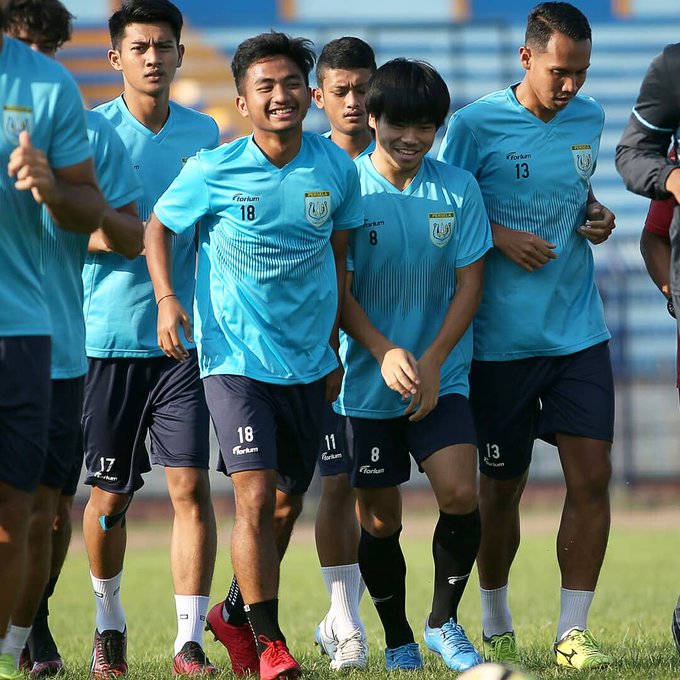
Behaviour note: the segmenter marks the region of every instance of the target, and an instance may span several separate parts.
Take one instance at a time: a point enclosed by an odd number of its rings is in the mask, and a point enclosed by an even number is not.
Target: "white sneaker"
[[[338,641],[336,652],[330,664],[330,669],[335,671],[353,668],[363,669],[367,666],[368,660],[368,643],[365,636],[359,628],[356,628],[350,636]]]
[[[317,627],[315,633],[315,645],[319,646],[321,654],[327,654],[332,661],[334,660],[338,646],[338,641],[333,628],[333,623],[334,619],[328,620],[328,615],[326,615]]]

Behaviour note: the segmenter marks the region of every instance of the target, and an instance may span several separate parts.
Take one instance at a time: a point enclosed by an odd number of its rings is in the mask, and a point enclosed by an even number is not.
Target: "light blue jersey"
[[[590,179],[596,164],[604,118],[603,110],[592,98],[577,96],[549,122],[543,122],[519,103],[511,87],[486,96],[456,112],[451,118],[439,154],[440,159],[473,172],[479,183],[491,224],[534,233],[557,246],[554,251],[558,258],[530,273],[513,263],[497,249],[486,260],[484,297],[474,323],[475,359],[491,361],[503,361],[538,356],[553,356],[571,354],[610,338],[605,324],[602,303],[594,282],[594,267],[589,242],[575,230],[584,224]]]
[[[101,358],[119,357],[146,358],[164,355],[157,342],[157,308],[145,257],[139,257],[132,261],[114,253],[90,253],[87,258],[83,273],[84,286],[87,356]],[[142,221],[148,219],[154,204],[179,173],[184,163],[200,149],[215,147],[219,141],[219,131],[213,118],[170,101],[170,114],[162,130],[155,134],[129,113],[122,96],[97,108],[113,125],[125,144],[142,185],[143,195],[136,205]],[[172,263],[173,286],[179,300],[190,316],[192,312],[196,265],[194,229],[188,229],[185,233],[174,239]],[[193,347],[182,335],[184,347]]]
[[[375,141],[376,140],[372,139],[364,150],[352,160],[356,160],[366,155],[370,155],[375,149]],[[323,137],[331,140],[332,130],[330,130],[324,133],[323,132]]]
[[[355,160],[359,173],[365,220],[363,228],[351,234],[347,269],[353,271],[352,293],[377,330],[395,344],[412,352],[419,359],[439,332],[456,290],[456,269],[469,265],[480,259],[492,246],[490,228],[479,189],[470,173],[426,157],[410,185],[401,192],[376,170],[369,155]],[[365,347],[351,337],[343,335],[341,354],[345,371],[341,393],[334,406],[340,414],[364,418],[385,419],[403,416],[406,406],[400,396],[386,386],[375,358]],[[472,354],[472,330],[470,327],[450,353],[441,368],[440,395],[456,393],[468,396],[468,376]]]
[[[42,211],[45,267],[45,294],[53,332],[52,349],[52,379],[69,379],[84,375],[88,369],[85,349],[85,328],[83,316],[83,290],[82,271],[87,253],[89,235],[64,231],[55,225],[44,207]],[[85,110],[88,137],[95,165],[97,179],[104,198],[112,208],[117,209],[141,197],[141,188],[125,146],[113,127],[100,113]]]
[[[82,163],[90,156],[81,97],[72,78],[61,65],[4,35],[0,59],[0,106],[2,110],[2,133],[0,137],[0,228],[3,245],[0,249],[0,336],[50,335],[50,324],[44,296],[43,281],[41,208],[35,201],[30,191],[17,191],[14,185],[17,179],[9,177],[6,170],[10,155],[19,144],[19,134],[23,129],[29,132],[33,146],[44,151],[52,168],[58,169]]]
[[[363,223],[358,177],[354,165],[345,152],[318,134],[304,133],[301,147],[296,157],[280,169],[268,160],[251,137],[242,138],[213,151],[202,152],[190,160],[154,209],[160,221],[175,233],[186,232],[199,219],[210,217],[202,223],[196,301],[196,323],[195,334],[200,354],[201,375],[235,374],[274,384],[302,384],[312,382],[330,373],[338,363],[328,343],[337,310],[337,280],[330,240],[333,230],[352,229]]]

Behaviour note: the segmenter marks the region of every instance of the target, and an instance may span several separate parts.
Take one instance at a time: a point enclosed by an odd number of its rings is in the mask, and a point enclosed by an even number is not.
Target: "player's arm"
[[[381,368],[381,374],[387,386],[398,393],[405,399],[415,394],[420,381],[418,375],[416,359],[408,350],[398,347],[376,329],[352,293],[353,272],[348,271],[345,278],[345,290],[343,304],[341,311],[341,325],[344,331],[367,349],[374,357]]]
[[[671,263],[671,252],[670,229],[676,204],[673,199],[667,199],[663,201],[652,201],[645,221],[640,240],[640,250],[650,277],[665,297],[669,300],[671,299],[670,277]]]
[[[131,201],[127,204],[116,209],[107,204],[101,219],[100,226],[89,236],[88,252],[115,252],[129,259],[134,259],[142,252],[144,245],[144,226],[138,215],[135,202]]]
[[[172,231],[163,225],[153,212],[146,225],[144,240],[147,264],[154,290],[154,294],[158,309],[158,344],[167,356],[183,361],[188,358],[188,353],[181,341],[178,326],[182,326],[187,340],[193,343],[192,332],[189,316],[180,303],[174,291],[172,283]]]
[[[105,203],[96,180],[92,160],[88,159],[72,165],[59,168],[52,168],[45,153],[33,146],[28,131],[20,132],[19,144],[11,153],[8,164],[8,175],[16,179],[15,186],[17,190],[30,190],[36,202],[45,205],[55,223],[65,230],[81,233],[90,233],[96,229],[105,207]]]
[[[551,243],[530,232],[512,229],[492,223],[491,227],[494,246],[499,250],[509,259],[527,272],[532,272],[543,267],[552,259],[556,259],[557,255],[554,251],[556,244]]]
[[[414,421],[421,420],[436,407],[439,398],[441,367],[450,353],[469,327],[481,302],[483,289],[484,256],[469,265],[456,269],[456,284],[455,293],[441,326],[433,341],[417,362],[418,375],[420,376],[420,384],[405,413],[410,415],[409,420]]]
[[[344,370],[339,357],[339,336],[340,316],[345,292],[346,262],[347,246],[349,234],[348,230],[334,230],[331,236],[331,244],[335,265],[337,282],[338,302],[335,320],[329,340],[329,344],[338,357],[338,367],[326,377],[326,400],[331,403],[336,400],[340,392]]]
[[[577,229],[578,232],[594,244],[598,244],[602,243],[608,239],[615,227],[615,214],[600,203],[595,197],[591,186],[589,186],[589,192],[586,213],[586,223]]]
[[[680,109],[678,105],[677,74],[680,67],[680,48],[674,45],[667,48],[653,60],[643,80],[632,114],[616,149],[616,167],[630,191],[657,199],[667,198],[669,192],[680,202],[680,173],[676,164],[668,160],[666,156],[675,131],[680,123]]]

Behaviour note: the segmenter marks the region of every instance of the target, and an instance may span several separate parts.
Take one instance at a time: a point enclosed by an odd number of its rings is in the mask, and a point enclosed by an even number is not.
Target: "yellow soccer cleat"
[[[575,628],[567,632],[554,646],[557,665],[577,669],[590,669],[608,666],[613,663],[613,658],[602,651],[599,644],[588,629],[582,630]]]
[[[26,676],[17,669],[13,657],[9,654],[5,653],[0,655],[0,680],[25,680]]]
[[[514,632],[510,631],[505,633],[488,637],[483,635],[483,656],[485,661],[502,664],[508,663],[511,664],[519,662],[519,653]]]

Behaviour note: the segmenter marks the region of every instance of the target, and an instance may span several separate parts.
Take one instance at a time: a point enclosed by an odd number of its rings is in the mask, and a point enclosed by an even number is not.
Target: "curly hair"
[[[73,16],[59,0],[10,0],[6,4],[4,10],[4,28],[11,35],[21,30],[25,30],[28,35],[40,38],[40,42],[54,48],[55,51],[71,38]]]

